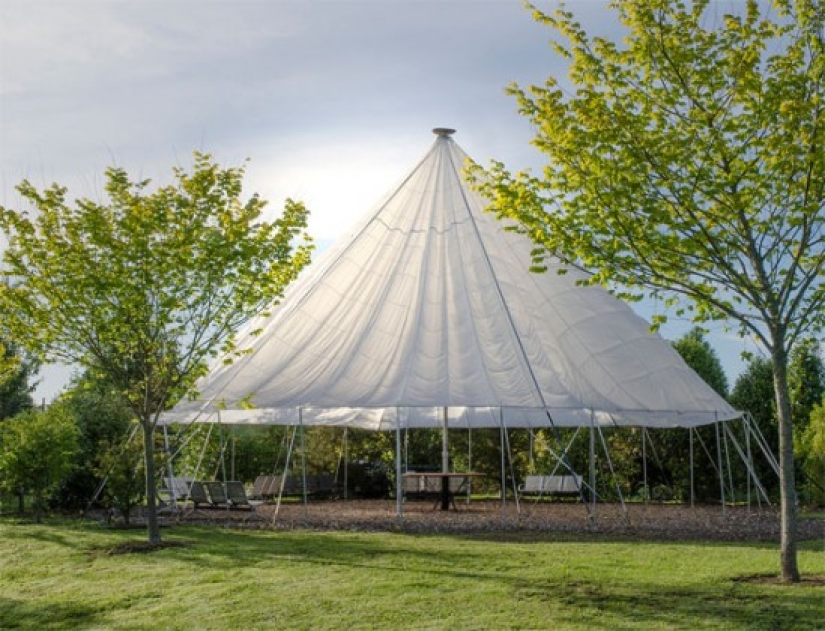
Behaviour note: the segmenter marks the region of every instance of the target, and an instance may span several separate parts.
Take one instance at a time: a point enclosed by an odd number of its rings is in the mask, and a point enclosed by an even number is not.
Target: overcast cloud
[[[539,84],[549,75],[564,77],[565,67],[549,46],[551,31],[535,22],[518,0],[276,0],[261,1],[157,0],[2,0],[0,8],[0,205],[15,206],[20,201],[13,187],[25,177],[41,187],[55,181],[70,187],[70,197],[99,197],[103,170],[112,164],[124,167],[134,176],[167,182],[173,165],[188,165],[193,149],[212,153],[223,165],[239,165],[249,157],[247,188],[270,200],[275,213],[286,196],[305,201],[312,212],[310,231],[324,247],[371,207],[416,164],[433,142],[432,127],[457,127],[456,141],[477,161],[502,160],[514,169],[540,165],[540,155],[529,145],[532,130],[504,89],[509,83]],[[569,3],[591,31],[616,34],[616,23],[601,1],[581,0]],[[41,395],[50,396],[62,383],[47,372]],[[729,373],[737,368],[736,352],[723,348]]]

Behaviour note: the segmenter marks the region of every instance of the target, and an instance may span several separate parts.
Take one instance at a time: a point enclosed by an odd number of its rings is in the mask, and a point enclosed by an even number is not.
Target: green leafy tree
[[[99,446],[98,464],[96,468],[96,474],[107,482],[103,491],[105,500],[108,505],[117,509],[123,517],[126,524],[130,523],[132,510],[142,502],[145,496],[145,475],[142,455],[144,451],[141,435],[135,435],[132,439],[113,443],[106,440],[102,441]]]
[[[33,407],[32,393],[36,385],[31,382],[38,369],[36,362],[22,355],[15,345],[0,341],[0,419],[8,418]]]
[[[6,492],[17,492],[21,488],[33,495],[35,514],[39,522],[45,509],[48,497],[57,490],[74,465],[78,444],[78,429],[74,418],[65,406],[56,403],[44,411],[30,410],[0,423],[0,484]]]
[[[825,486],[825,478],[821,477],[821,469],[818,464],[822,457],[813,449],[817,442],[808,431],[814,410],[821,404],[825,395],[825,370],[819,348],[819,343],[814,339],[807,339],[793,348],[789,369],[789,382],[791,390],[792,408],[795,430],[795,449],[797,456],[797,472],[801,474],[799,487],[801,500],[806,501],[820,497]]]
[[[551,14],[534,8],[535,19],[556,31],[555,49],[569,62],[571,90],[553,76],[542,86],[509,88],[537,132],[533,142],[548,160],[541,174],[510,172],[498,162],[476,176],[494,211],[531,237],[536,244],[534,268],[541,271],[548,253],[592,271],[591,282],[612,285],[624,297],[661,296],[679,313],[690,312],[696,321],[728,320],[760,342],[771,359],[780,432],[781,504],[781,573],[784,580],[799,581],[796,547],[796,498],[788,362],[790,349],[800,337],[821,329],[825,315],[825,211],[825,155],[823,101],[825,62],[825,8],[820,0],[750,0],[730,6],[736,14],[720,15],[719,5],[708,0],[616,0],[610,3],[626,33],[620,42],[590,36],[564,7]]]
[[[719,394],[723,397],[727,397],[728,391],[728,384],[727,377],[717,354],[705,337],[701,328],[696,327],[681,338],[673,343],[674,347],[687,364],[709,385]]]
[[[791,392],[792,406],[792,415],[796,428],[802,431],[807,427],[810,416],[815,406],[819,405],[825,395],[825,367],[819,349],[819,343],[813,339],[806,339],[792,348],[789,367],[789,384]]]
[[[768,447],[775,452],[779,442],[772,362],[766,358],[757,356],[752,358],[745,369],[736,380],[729,396],[729,401],[736,409],[748,412],[767,443]],[[776,494],[778,490],[775,472],[764,458],[758,458],[753,461],[756,474],[769,493]]]
[[[804,471],[809,482],[806,488],[807,500],[820,506],[825,505],[825,398],[820,405],[814,406],[810,416],[810,422],[801,435],[801,441],[806,457],[804,464]]]
[[[124,399],[112,385],[94,378],[93,374],[87,371],[79,377],[75,378],[66,392],[59,399],[66,404],[76,419],[80,433],[77,466],[65,482],[58,497],[61,508],[86,508],[97,492],[103,479],[98,474],[101,443],[120,443],[126,439],[134,416]]]
[[[236,330],[280,297],[284,288],[310,259],[311,244],[305,232],[307,212],[303,205],[287,199],[281,217],[271,222],[261,220],[265,202],[256,195],[242,200],[243,168],[221,168],[206,155],[196,153],[191,171],[174,168],[175,183],[151,190],[149,180],[133,182],[122,168],[106,170],[104,201],[81,199],[67,204],[65,188],[55,184],[41,192],[25,180],[17,189],[36,212],[1,208],[0,225],[8,236],[2,273],[11,280],[0,292],[0,307],[6,312],[5,326],[37,355],[85,367],[116,390],[141,425],[144,434],[148,538],[151,543],[160,543],[156,506],[156,480],[153,433],[161,413],[180,398],[204,372],[210,358],[233,349]]]

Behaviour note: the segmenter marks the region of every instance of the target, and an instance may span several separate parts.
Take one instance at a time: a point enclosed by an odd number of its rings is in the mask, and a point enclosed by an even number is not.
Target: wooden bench
[[[582,484],[582,476],[577,474],[564,474],[562,475],[528,475],[523,484],[518,487],[520,495],[579,495]]]

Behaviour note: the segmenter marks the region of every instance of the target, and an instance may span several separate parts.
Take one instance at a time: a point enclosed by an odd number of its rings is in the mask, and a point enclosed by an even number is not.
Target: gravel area
[[[273,505],[259,506],[257,512],[216,510],[190,511],[167,517],[169,521],[255,528],[426,533],[597,533],[661,540],[779,541],[779,516],[777,507],[751,507],[689,506],[666,504],[599,504],[595,508],[572,502],[522,501],[518,507],[510,500],[504,507],[500,501],[457,501],[456,508],[446,511],[439,510],[430,502],[405,502],[403,518],[396,516],[396,502],[388,500],[329,501],[312,501],[308,504],[284,503],[278,508]],[[805,517],[803,512],[799,521],[799,540],[825,540],[825,519]]]

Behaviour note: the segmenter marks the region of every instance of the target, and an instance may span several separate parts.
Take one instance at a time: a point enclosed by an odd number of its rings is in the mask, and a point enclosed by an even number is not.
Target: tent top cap
[[[444,137],[449,136],[455,133],[456,131],[455,129],[439,127],[432,129],[434,134],[440,137]]]

